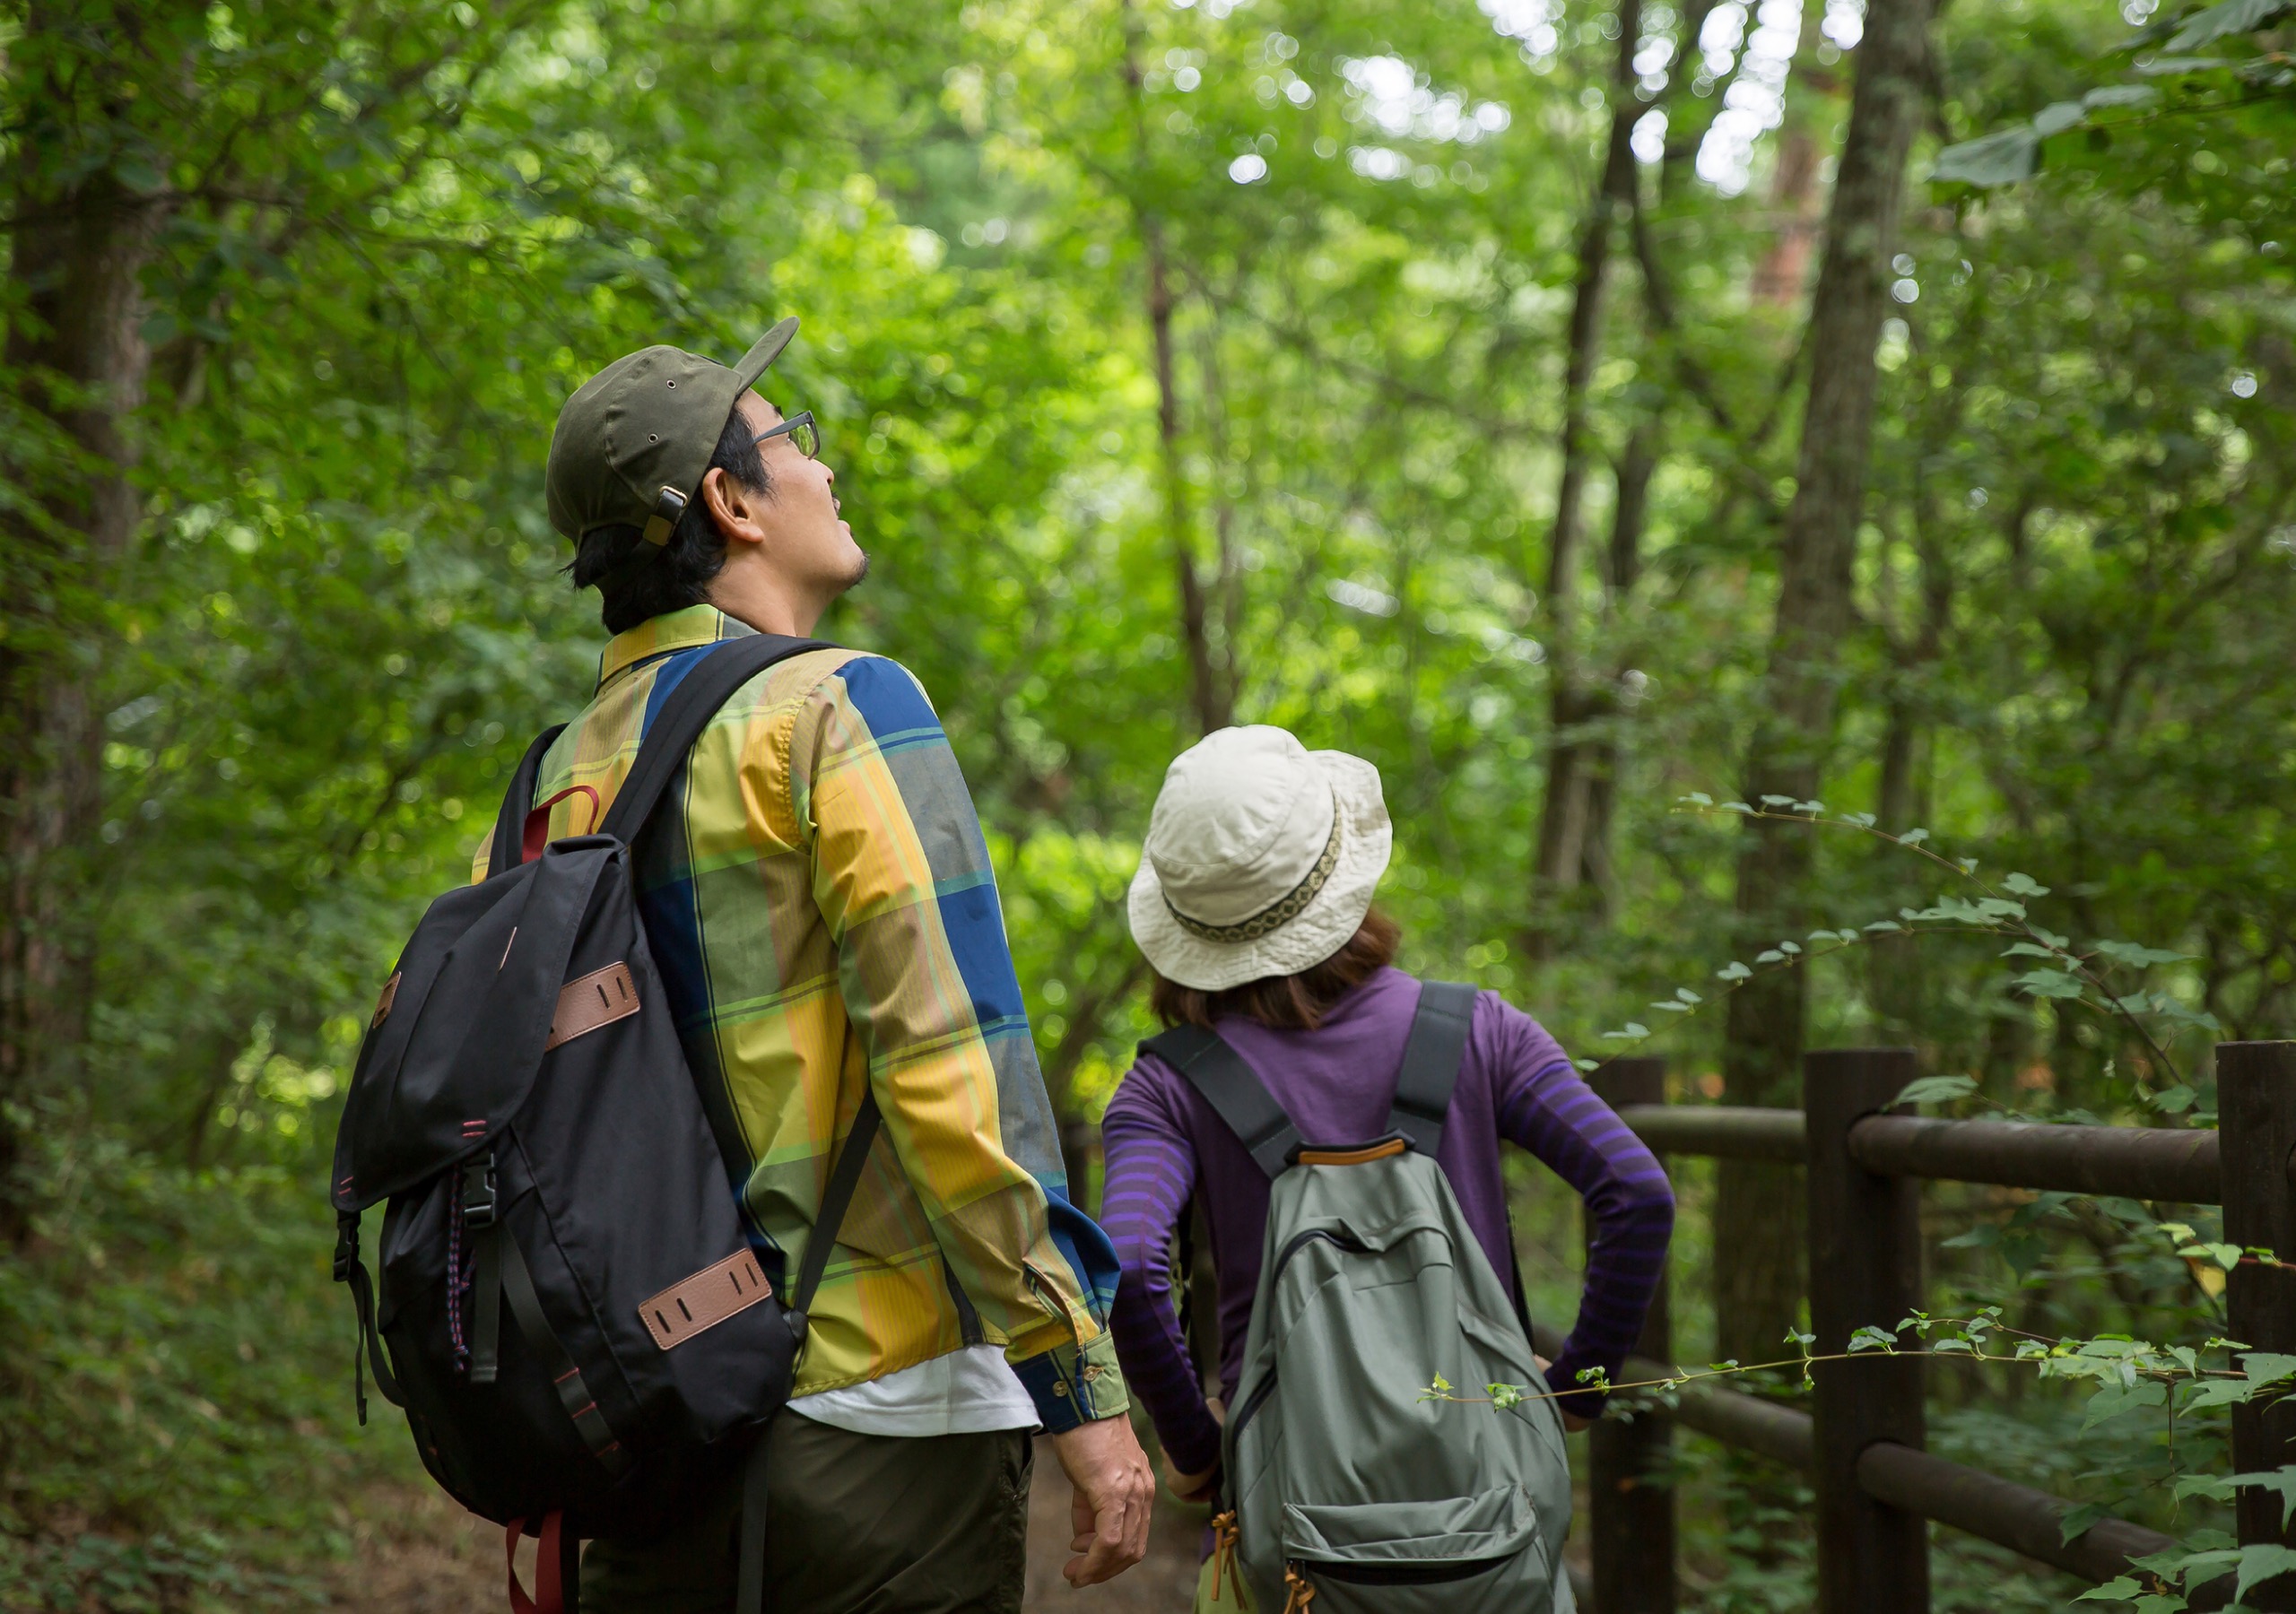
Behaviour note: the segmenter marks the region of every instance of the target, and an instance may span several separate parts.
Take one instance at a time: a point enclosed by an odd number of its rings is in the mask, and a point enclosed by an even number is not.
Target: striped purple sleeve
[[[1210,1470],[1220,1458],[1221,1429],[1205,1401],[1178,1325],[1171,1292],[1170,1252],[1174,1234],[1196,1185],[1193,1146],[1171,1108],[1161,1069],[1137,1063],[1115,1094],[1101,1122],[1105,1174],[1101,1224],[1115,1244],[1120,1267],[1117,1297],[1109,1320],[1118,1359],[1130,1390],[1148,1410],[1163,1449],[1178,1471],[1192,1474]]]
[[[1597,1366],[1614,1382],[1639,1335],[1645,1314],[1664,1270],[1675,1209],[1671,1185],[1657,1159],[1610,1107],[1589,1089],[1550,1035],[1527,1017],[1504,1004],[1504,1061],[1493,1070],[1496,1108],[1501,1136],[1525,1148],[1572,1185],[1584,1199],[1594,1230],[1578,1316],[1565,1346],[1548,1371],[1549,1387],[1559,1393],[1578,1389],[1579,1372]]]

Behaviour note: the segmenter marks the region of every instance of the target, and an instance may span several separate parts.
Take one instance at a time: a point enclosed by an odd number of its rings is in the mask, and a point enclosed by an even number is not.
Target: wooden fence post
[[[1676,1510],[1672,1472],[1673,1419],[1654,1410],[1638,1413],[1631,1422],[1605,1418],[1589,1431],[1590,1540],[1594,1614],[1676,1614]],[[1665,1059],[1637,1055],[1611,1060],[1589,1078],[1595,1092],[1613,1107],[1665,1103]],[[1641,1355],[1672,1364],[1668,1283],[1663,1269],[1636,1348]]]
[[[2242,1248],[2266,1248],[2282,1259],[2296,1261],[2296,1213],[2288,1176],[2292,1149],[2296,1149],[2296,1041],[2225,1043],[2216,1048],[2224,1240]],[[2296,1271],[2245,1261],[2228,1275],[2227,1309],[2230,1335],[2259,1351],[2296,1354]],[[2296,1462],[2296,1401],[2283,1399],[2266,1407],[2235,1406],[2232,1417],[2232,1461],[2235,1472],[2271,1471]],[[2283,1528],[2282,1498],[2267,1491],[2244,1488],[2236,1501],[2237,1534],[2241,1544],[2276,1543],[2296,1547],[2296,1530]],[[2250,1591],[2244,1604],[2260,1610],[2296,1610],[2296,1574],[2283,1575]]]
[[[1839,1353],[1859,1326],[1892,1328],[1921,1303],[1918,1180],[1874,1175],[1858,1166],[1848,1152],[1848,1133],[1858,1118],[1887,1109],[1897,1093],[1918,1073],[1909,1049],[1856,1049],[1808,1053],[1803,1063],[1808,1158],[1809,1286],[1813,1354]],[[1860,1488],[1856,1473],[1858,1454],[1875,1442],[1893,1441],[1919,1450],[1925,1441],[1922,1363],[1913,1357],[1820,1364],[1814,1369],[1819,1614],[1927,1614],[1929,1584],[1926,1519],[1873,1499]]]

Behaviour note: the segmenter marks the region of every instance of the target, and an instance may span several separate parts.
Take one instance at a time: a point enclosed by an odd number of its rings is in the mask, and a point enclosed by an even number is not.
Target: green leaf
[[[1778,948],[1780,952],[1790,955],[1799,955],[1803,950],[1800,945],[1789,940],[1779,941]]]
[[[2241,1601],[2252,1587],[2296,1569],[2296,1550],[2275,1543],[2247,1545],[2239,1549],[2235,1599]]]
[[[2096,87],[2087,91],[2082,98],[2083,106],[2092,110],[2117,107],[2135,107],[2148,105],[2160,100],[2160,92],[2150,85],[2134,84],[2119,84]]]
[[[2083,1431],[2100,1423],[2133,1411],[2163,1405],[2167,1398],[2167,1386],[2155,1380],[2141,1380],[2134,1384],[2108,1384],[2095,1393],[2087,1403],[2083,1427]]]
[[[2181,56],[2165,56],[2134,64],[2133,70],[2140,75],[2149,77],[2178,75],[2233,68],[2237,64],[2229,58]]]
[[[2261,1489],[2278,1495],[2283,1502],[2283,1530],[2292,1518],[2296,1518],[2296,1465],[2284,1465],[2275,1471],[2236,1473],[2224,1482],[2231,1487]]]
[[[2029,941],[2019,941],[2004,950],[2000,957],[2031,957],[2052,959],[2061,956],[2053,950]]]
[[[2109,1516],[2109,1510],[2097,1504],[2083,1504],[2068,1509],[2060,1521],[2060,1544],[2069,1544],[2100,1520]]]
[[[2291,0],[2224,0],[2188,19],[2167,42],[2165,48],[2170,53],[2189,51],[2232,34],[2252,32],[2290,8]]]
[[[1813,814],[1822,813],[1825,810],[1824,803],[1813,800],[1792,803],[1792,811]]]
[[[1744,980],[1751,976],[1752,970],[1744,963],[1734,960],[1716,972],[1718,978],[1732,982]]]
[[[1840,815],[1841,820],[1862,829],[1871,829],[1877,820],[1873,813],[1860,812],[1847,812]]]
[[[1887,1331],[1871,1326],[1858,1328],[1849,1338],[1846,1349],[1850,1354],[1871,1350],[1893,1351],[1897,1344],[1896,1335]]]
[[[2013,985],[2023,988],[2034,996],[2057,1000],[2073,1000],[2083,995],[2084,985],[2076,977],[2063,970],[2037,968],[2017,977]]]
[[[1795,804],[1793,796],[1782,794],[1765,794],[1759,797],[1764,807],[1791,807]]]
[[[1710,807],[1714,805],[1713,797],[1702,792],[1692,792],[1679,800],[1684,803],[1703,807]]]
[[[2034,116],[2031,125],[2034,132],[2041,140],[2076,126],[2085,117],[2085,109],[2080,101],[2061,101],[2051,104]]]
[[[1756,956],[1757,964],[1774,963],[1783,961],[1786,957],[1785,953],[1776,949],[1769,949],[1762,951]]]
[[[1675,1013],[1686,1014],[1692,1011],[1692,1004],[1672,1000],[1657,1000],[1650,1002],[1649,1007]]]
[[[1636,1022],[1629,1021],[1623,1028],[1601,1034],[1603,1039],[1638,1039],[1646,1037],[1649,1035],[1648,1028]]]
[[[1968,1075],[1943,1075],[1916,1079],[1900,1089],[1892,1102],[1892,1106],[1908,1104],[1943,1103],[1966,1097],[1978,1090],[1978,1082]]]
[[[2115,941],[2099,941],[2090,944],[2095,952],[2124,964],[2141,968],[2153,965],[2184,961],[2190,956],[2172,951],[2153,949],[2133,943]]]
[[[1751,814],[1754,810],[1747,803],[1738,801],[1731,801],[1720,803],[1719,810],[1741,813]]]
[[[1949,146],[1939,152],[1928,178],[1931,184],[1958,183],[1985,189],[2030,180],[2036,169],[2040,137],[2029,123]],[[1919,832],[1899,838],[1910,844]]]
[[[1896,837],[1902,846],[1917,846],[1929,838],[1929,833],[1926,829],[1917,828],[1906,831]]]
[[[2047,895],[2049,889],[2040,885],[2024,873],[2013,872],[2002,881],[2003,889],[2015,896],[2035,898]]]
[[[2135,1580],[2128,1575],[2120,1575],[2113,1580],[2078,1594],[2074,1601],[2123,1601],[2139,1594],[2144,1588]]]
[[[1675,990],[1675,998],[1685,1003],[1694,1005],[1703,1002],[1702,997],[1687,988],[1678,986]]]
[[[1867,923],[1863,928],[1866,933],[1892,933],[1900,931],[1905,927],[1894,921],[1883,920]]]
[[[2239,1366],[2251,1381],[2261,1386],[2278,1384],[2296,1376],[2296,1355],[2249,1351],[2240,1356]]]
[[[2245,1404],[2265,1387],[2250,1380],[2216,1378],[2196,1382],[2180,1387],[2180,1401],[2184,1411]]]

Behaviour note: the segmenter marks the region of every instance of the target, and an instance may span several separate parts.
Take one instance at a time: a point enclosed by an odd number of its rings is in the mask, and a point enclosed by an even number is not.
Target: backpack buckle
[[[462,1179],[460,1208],[465,1225],[473,1228],[482,1228],[493,1225],[497,1212],[497,1186],[494,1155],[490,1151],[476,1162],[474,1168],[466,1169]]]
[[[349,1282],[359,1254],[358,1217],[350,1215],[338,1215],[338,1238],[334,1255],[333,1280],[338,1283]]]

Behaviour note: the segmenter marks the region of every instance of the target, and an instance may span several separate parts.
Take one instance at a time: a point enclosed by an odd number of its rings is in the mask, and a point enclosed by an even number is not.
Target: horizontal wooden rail
[[[1619,1108],[1620,1116],[1654,1151],[1799,1164],[1806,1155],[1805,1115],[1800,1110],[1717,1106],[1632,1105]]]
[[[2218,1135],[2214,1130],[2144,1128],[1984,1120],[1950,1120],[1876,1115],[1859,1119],[1848,1131],[1849,1153],[1859,1165],[1874,1173],[2202,1205],[2222,1202]]]
[[[2213,1130],[2118,1127],[1875,1115],[1858,1121],[1849,1133],[1851,1155],[1862,1167],[1882,1174],[2196,1204],[2222,1203],[2218,1134]],[[1800,1164],[1806,1157],[1805,1117],[1799,1110],[1710,1106],[1633,1105],[1617,1111],[1629,1127],[1657,1152]]]
[[[2062,1522],[2074,1505],[2048,1493],[1896,1443],[1880,1442],[1860,1453],[1856,1471],[1859,1486],[1877,1499],[2005,1547],[2023,1556],[2099,1584],[2127,1572],[2129,1558],[2170,1549],[2174,1541],[2160,1532],[2109,1516],[2100,1519],[2070,1543],[2061,1541]],[[1813,1419],[1804,1411],[1710,1384],[1683,1388],[1672,1416],[1684,1426],[1804,1473],[1815,1470]],[[1622,1384],[1665,1379],[1675,1371],[1648,1358],[1631,1356],[1623,1363]],[[1535,1347],[1550,1360],[1561,1351],[1564,1336],[1544,1324],[1534,1325]]]
[[[2099,1520],[2069,1543],[2062,1541],[2062,1521],[2070,1506],[2059,1498],[1994,1475],[1889,1441],[1867,1446],[1857,1457],[1856,1473],[1860,1488],[1882,1501],[2009,1548],[2022,1555],[2099,1584],[2127,1572],[2128,1559],[2169,1549],[2175,1542],[2164,1534],[2109,1516]]]

